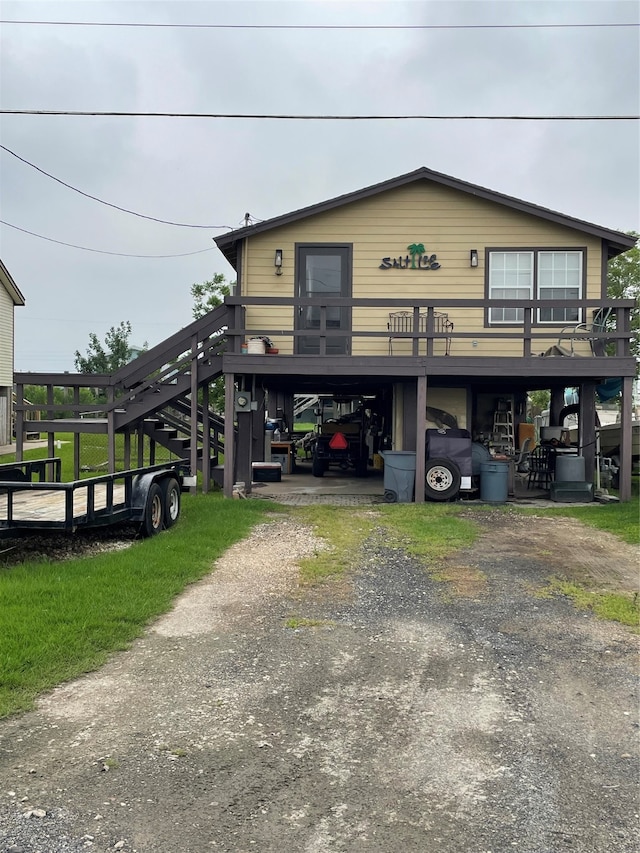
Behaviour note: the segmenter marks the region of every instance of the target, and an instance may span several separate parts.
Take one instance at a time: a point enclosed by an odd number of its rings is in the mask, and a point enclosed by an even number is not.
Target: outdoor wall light
[[[478,265],[478,251],[475,249],[471,249],[470,252],[470,267],[474,268],[479,266]]]
[[[282,249],[276,249],[275,252],[274,264],[275,268],[275,275],[282,275],[283,252]]]

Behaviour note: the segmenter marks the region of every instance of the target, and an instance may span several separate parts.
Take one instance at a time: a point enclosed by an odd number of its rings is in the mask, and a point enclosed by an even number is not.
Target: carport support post
[[[631,482],[633,449],[632,444],[632,429],[633,381],[632,377],[623,377],[621,405],[621,427],[619,486],[619,500],[625,502],[631,500]]]
[[[551,389],[550,399],[549,422],[549,426],[563,426],[559,422],[560,411],[561,411],[565,404],[564,399],[564,387],[555,387]]]
[[[238,430],[236,460],[236,476],[238,481],[245,483],[245,491],[248,495],[251,491],[252,475],[252,429],[253,411],[244,412],[240,411],[237,415]]]
[[[427,394],[427,377],[425,375],[417,378],[416,430],[416,463],[415,486],[415,503],[423,503],[425,500],[425,493],[424,489],[426,460],[426,416]]]
[[[252,397],[257,405],[255,411],[252,411],[252,461],[260,462],[265,460],[265,392],[263,388],[256,385],[254,380]]]
[[[225,374],[225,410],[224,433],[224,468],[223,491],[225,498],[233,498],[235,445],[234,422],[235,390],[234,373]]]
[[[596,416],[595,401],[596,382],[583,382],[579,389],[579,450],[585,461],[585,479],[587,483],[594,483],[596,451],[596,433],[595,420]]]

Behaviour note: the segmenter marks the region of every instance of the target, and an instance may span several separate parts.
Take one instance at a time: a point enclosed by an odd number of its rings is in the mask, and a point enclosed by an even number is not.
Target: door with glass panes
[[[296,293],[298,297],[350,297],[352,290],[352,245],[298,244],[296,248]],[[299,307],[296,313],[296,330],[301,332],[310,331],[320,331],[323,309],[321,305],[308,305]],[[351,327],[351,307],[326,306],[326,331],[333,331],[344,329],[347,333]],[[350,353],[350,335],[331,335],[326,338],[326,355],[345,355]],[[320,354],[320,337],[316,335],[304,335],[296,336],[296,353],[303,355]]]

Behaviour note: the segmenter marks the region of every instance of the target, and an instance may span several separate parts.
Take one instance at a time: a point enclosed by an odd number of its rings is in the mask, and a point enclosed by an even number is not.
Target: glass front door
[[[351,246],[308,245],[298,245],[296,254],[297,297],[351,297]],[[323,307],[319,304],[300,307],[297,312],[296,330],[301,331],[320,331]],[[339,329],[350,330],[351,322],[351,311],[350,307],[326,306],[326,327],[328,331]],[[303,355],[320,354],[320,337],[316,335],[302,335],[296,338],[296,352]],[[326,340],[326,355],[342,355],[349,354],[350,336],[328,336]]]

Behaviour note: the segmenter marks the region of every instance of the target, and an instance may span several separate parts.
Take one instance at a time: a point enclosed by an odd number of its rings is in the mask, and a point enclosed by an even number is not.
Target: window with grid
[[[524,309],[499,306],[500,301],[511,299],[537,299],[565,301],[569,304],[565,307],[561,306],[538,309],[536,322],[565,324],[581,322],[580,310],[574,303],[582,297],[583,265],[583,252],[579,250],[567,250],[555,251],[542,250],[534,251],[489,252],[489,298],[497,303],[489,309],[489,322],[493,324],[522,324],[524,320]]]
[[[533,295],[533,270],[534,252],[491,252],[489,267],[489,298],[497,302],[509,299],[531,299]],[[490,323],[520,324],[524,322],[524,309],[497,306],[491,308],[489,314]]]
[[[568,300],[580,300],[582,284],[582,252],[576,251],[557,251],[551,252],[543,251],[538,253],[538,299]],[[566,307],[540,308],[538,319],[540,323],[575,323],[580,322],[580,312],[578,307]]]

